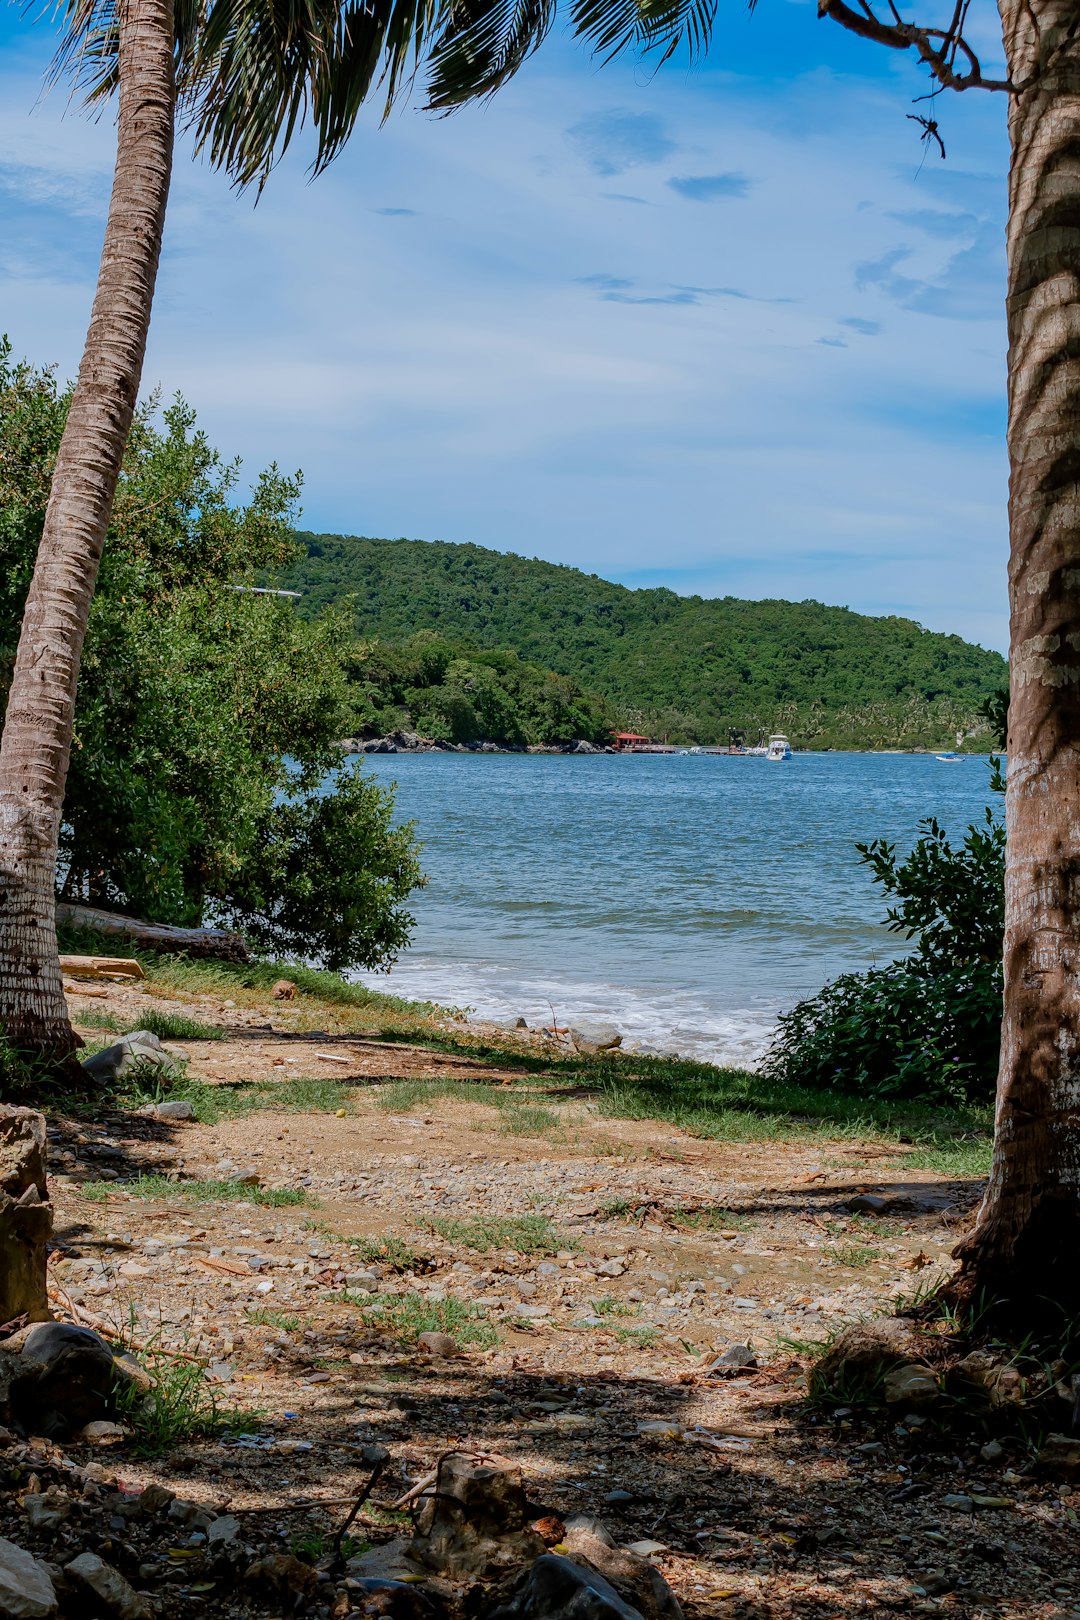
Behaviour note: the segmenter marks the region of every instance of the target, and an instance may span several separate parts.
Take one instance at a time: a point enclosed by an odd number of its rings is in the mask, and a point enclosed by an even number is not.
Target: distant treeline
[[[731,727],[748,732],[784,728],[797,745],[816,747],[953,747],[958,730],[988,744],[991,734],[979,711],[983,702],[1007,683],[1007,665],[1000,655],[896,616],[871,617],[819,603],[683,597],[665,589],[633,590],[566,567],[462,544],[299,534],[307,555],[284,569],[280,582],[303,592],[299,609],[306,618],[348,603],[358,638],[369,646],[356,665],[359,712],[372,727],[390,720],[462,742],[475,722],[475,737],[506,742],[555,742],[577,735],[594,740],[613,724],[683,743],[725,741]]]

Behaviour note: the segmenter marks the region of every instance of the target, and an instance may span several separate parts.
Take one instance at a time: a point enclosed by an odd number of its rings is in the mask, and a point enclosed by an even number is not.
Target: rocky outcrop
[[[24,1317],[28,1322],[43,1322],[49,1318],[46,1278],[49,1243],[52,1232],[52,1211],[46,1183],[46,1132],[44,1116],[31,1109],[0,1104],[0,1256],[0,1327]]]

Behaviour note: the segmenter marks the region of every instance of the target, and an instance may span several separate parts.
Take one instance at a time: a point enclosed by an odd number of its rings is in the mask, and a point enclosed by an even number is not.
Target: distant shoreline
[[[746,758],[746,754],[732,754],[719,745],[663,745],[618,749],[611,746],[594,744],[582,739],[563,744],[543,744],[511,747],[490,742],[456,743],[422,737],[414,733],[400,732],[383,737],[342,739],[341,748],[347,756],[414,754],[496,755],[517,756],[602,756]],[[997,751],[984,749],[958,750],[946,743],[935,745],[901,747],[840,746],[809,748],[792,745],[794,754],[859,754],[934,757],[940,753],[958,753],[961,758],[985,759]]]

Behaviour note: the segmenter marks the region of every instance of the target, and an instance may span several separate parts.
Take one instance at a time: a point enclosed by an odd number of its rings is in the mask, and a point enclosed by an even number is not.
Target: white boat
[[[952,763],[959,762],[965,757],[955,752],[949,752],[935,755],[936,761],[944,763]]]
[[[774,734],[769,737],[766,759],[776,762],[788,761],[792,759],[792,751],[789,741],[784,734]]]

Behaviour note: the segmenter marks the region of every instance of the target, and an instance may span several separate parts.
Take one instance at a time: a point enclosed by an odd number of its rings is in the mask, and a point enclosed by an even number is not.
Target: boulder
[[[129,1073],[141,1064],[158,1068],[167,1066],[169,1060],[158,1037],[150,1031],[135,1031],[123,1037],[120,1041],[83,1061],[82,1068],[98,1084],[108,1084]]]
[[[546,1550],[541,1536],[529,1527],[530,1513],[519,1467],[508,1461],[490,1458],[482,1461],[463,1453],[453,1453],[441,1460],[434,1498],[421,1521],[426,1534],[420,1556],[429,1567],[453,1575],[490,1579],[528,1562]]]
[[[606,1579],[621,1597],[647,1620],[683,1620],[683,1612],[674,1594],[661,1574],[643,1557],[627,1549],[613,1546],[601,1527],[572,1521],[567,1527],[564,1543],[568,1554],[576,1563],[586,1565]]]
[[[906,1410],[916,1411],[938,1399],[941,1391],[937,1378],[928,1367],[914,1363],[905,1363],[891,1369],[885,1374],[882,1392],[887,1405],[903,1405]]]
[[[126,1377],[106,1342],[91,1330],[70,1324],[43,1321],[23,1329],[0,1344],[0,1418],[20,1431],[52,1437],[64,1436],[105,1415],[114,1394],[118,1380]]]
[[[24,1316],[31,1322],[46,1322],[49,1317],[46,1274],[53,1222],[46,1180],[46,1129],[43,1114],[28,1108],[0,1104],[0,1252],[5,1259],[0,1271],[0,1324],[8,1324]]]
[[[571,1027],[570,1032],[571,1039],[578,1050],[585,1052],[607,1051],[616,1049],[622,1044],[622,1035],[614,1026],[604,1023],[582,1021]]]
[[[485,1620],[643,1620],[641,1613],[626,1603],[611,1584],[599,1573],[559,1555],[548,1553],[538,1558],[518,1584],[508,1601],[491,1610]]]
[[[25,1550],[9,1540],[0,1538],[0,1617],[4,1620],[50,1620],[57,1612],[57,1598],[50,1574],[44,1564]]]
[[[147,1599],[133,1589],[124,1576],[95,1553],[84,1552],[64,1567],[64,1573],[73,1587],[91,1604],[94,1612],[103,1611],[116,1620],[153,1620],[154,1611]]]
[[[1049,1434],[1039,1452],[1037,1460],[1040,1470],[1062,1481],[1070,1482],[1080,1478],[1080,1438],[1056,1434]]]
[[[854,1324],[842,1331],[824,1356],[814,1367],[811,1379],[811,1391],[848,1400],[880,1397],[886,1375],[896,1367],[917,1364],[919,1360],[917,1343],[909,1325],[898,1319],[892,1318]]]

